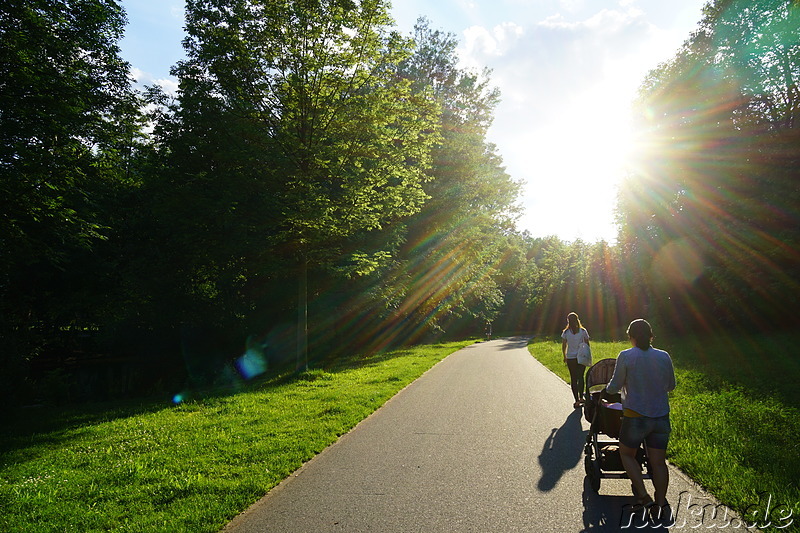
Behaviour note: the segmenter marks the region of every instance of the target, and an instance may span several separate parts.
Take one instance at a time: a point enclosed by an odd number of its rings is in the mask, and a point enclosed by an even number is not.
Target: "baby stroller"
[[[612,377],[617,359],[608,358],[599,361],[588,369],[585,378],[586,390],[584,408],[584,417],[591,425],[584,450],[585,458],[584,462],[586,475],[593,491],[599,492],[601,479],[628,479],[627,474],[622,463],[619,451],[619,435],[623,414],[619,394],[611,395],[607,394],[601,398],[603,390]],[[637,459],[644,472],[643,479],[651,479],[644,446],[637,451]]]

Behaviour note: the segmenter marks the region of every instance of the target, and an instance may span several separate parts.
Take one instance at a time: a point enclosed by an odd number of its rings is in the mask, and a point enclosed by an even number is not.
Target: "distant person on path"
[[[562,333],[562,352],[565,364],[567,364],[570,374],[571,389],[575,400],[573,407],[578,408],[583,405],[583,396],[582,396],[584,385],[585,366],[578,363],[577,357],[579,345],[583,342],[589,344],[590,340],[587,330],[583,327],[577,314],[572,312],[567,315],[567,324]]]
[[[605,389],[610,394],[622,393],[623,418],[620,433],[620,457],[632,484],[636,503],[650,509],[651,516],[656,520],[670,517],[666,500],[666,494],[669,481],[669,473],[665,458],[670,431],[668,392],[673,390],[676,385],[673,365],[668,352],[652,347],[653,334],[651,325],[645,320],[637,319],[630,323],[627,333],[633,347],[619,353],[613,376]],[[655,491],[655,503],[645,489],[640,466],[635,454],[642,442],[646,442],[648,462]]]

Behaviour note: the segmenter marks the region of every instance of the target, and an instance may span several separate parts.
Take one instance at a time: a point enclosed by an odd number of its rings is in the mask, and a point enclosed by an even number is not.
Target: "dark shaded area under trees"
[[[638,102],[640,154],[619,194],[617,244],[569,242],[519,233],[514,226],[520,184],[506,174],[498,149],[485,139],[500,97],[486,73],[458,69],[455,38],[420,20],[412,37],[393,33],[385,1],[187,1],[187,59],[173,68],[181,89],[172,97],[153,87],[137,93],[117,47],[126,22],[121,6],[110,0],[11,0],[0,7],[0,385],[4,402],[76,401],[172,392],[237,382],[231,362],[253,343],[263,346],[270,364],[301,368],[345,353],[374,351],[413,342],[482,335],[488,322],[496,333],[558,333],[568,311],[578,311],[595,337],[620,338],[632,317],[648,316],[663,333],[696,333],[731,327],[746,333],[797,327],[800,139],[798,135],[799,16],[797,2],[722,0],[710,3],[700,24],[673,59],[654,70],[643,83]]]

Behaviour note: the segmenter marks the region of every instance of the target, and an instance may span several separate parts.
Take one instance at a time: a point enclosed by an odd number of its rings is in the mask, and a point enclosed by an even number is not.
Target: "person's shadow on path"
[[[587,432],[583,430],[581,421],[582,411],[576,409],[566,419],[560,428],[553,428],[545,442],[538,458],[543,474],[538,482],[539,491],[551,491],[567,471],[572,469],[583,460],[583,453]],[[668,531],[666,527],[653,525],[643,515],[632,506],[633,496],[605,495],[596,493],[591,488],[589,480],[585,476],[583,492],[583,511],[584,532],[616,532],[622,530],[638,531],[643,529],[647,531]]]
[[[575,409],[567,418],[560,428],[553,428],[550,435],[546,440],[538,458],[542,471],[542,475],[537,485],[540,491],[549,491],[553,489],[566,471],[573,469],[581,460],[585,443],[586,433],[583,429],[581,421],[582,410]]]
[[[584,512],[583,516],[584,528],[581,533],[632,531],[656,531],[669,532],[668,528],[650,521],[642,510],[633,506],[633,496],[603,495],[601,486],[601,493],[597,493],[591,488],[588,477],[584,478],[583,499]]]

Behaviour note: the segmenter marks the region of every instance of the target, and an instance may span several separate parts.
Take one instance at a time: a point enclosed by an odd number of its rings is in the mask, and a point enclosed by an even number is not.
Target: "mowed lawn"
[[[671,395],[671,419],[673,430],[668,451],[669,460],[750,523],[766,524],[764,516],[750,517],[756,510],[763,515],[767,501],[771,502],[773,526],[788,525],[780,531],[800,531],[800,398],[797,391],[800,378],[800,357],[786,348],[792,345],[790,334],[756,337],[685,338],[660,342],[657,338],[653,345],[669,352],[675,365],[677,388]],[[561,339],[536,339],[529,346],[530,353],[568,383],[569,377],[561,355]],[[592,341],[593,362],[608,357],[616,357],[620,351],[630,347],[630,342],[604,342]]]
[[[239,392],[220,394],[172,405],[165,401],[143,405],[102,405],[78,408],[39,407],[4,414],[0,444],[0,532],[92,532],[96,531],[145,532],[215,532],[304,463],[332,443],[444,357],[475,341],[468,341],[415,347],[366,357],[355,356],[323,369],[313,369],[301,374],[274,375]]]

